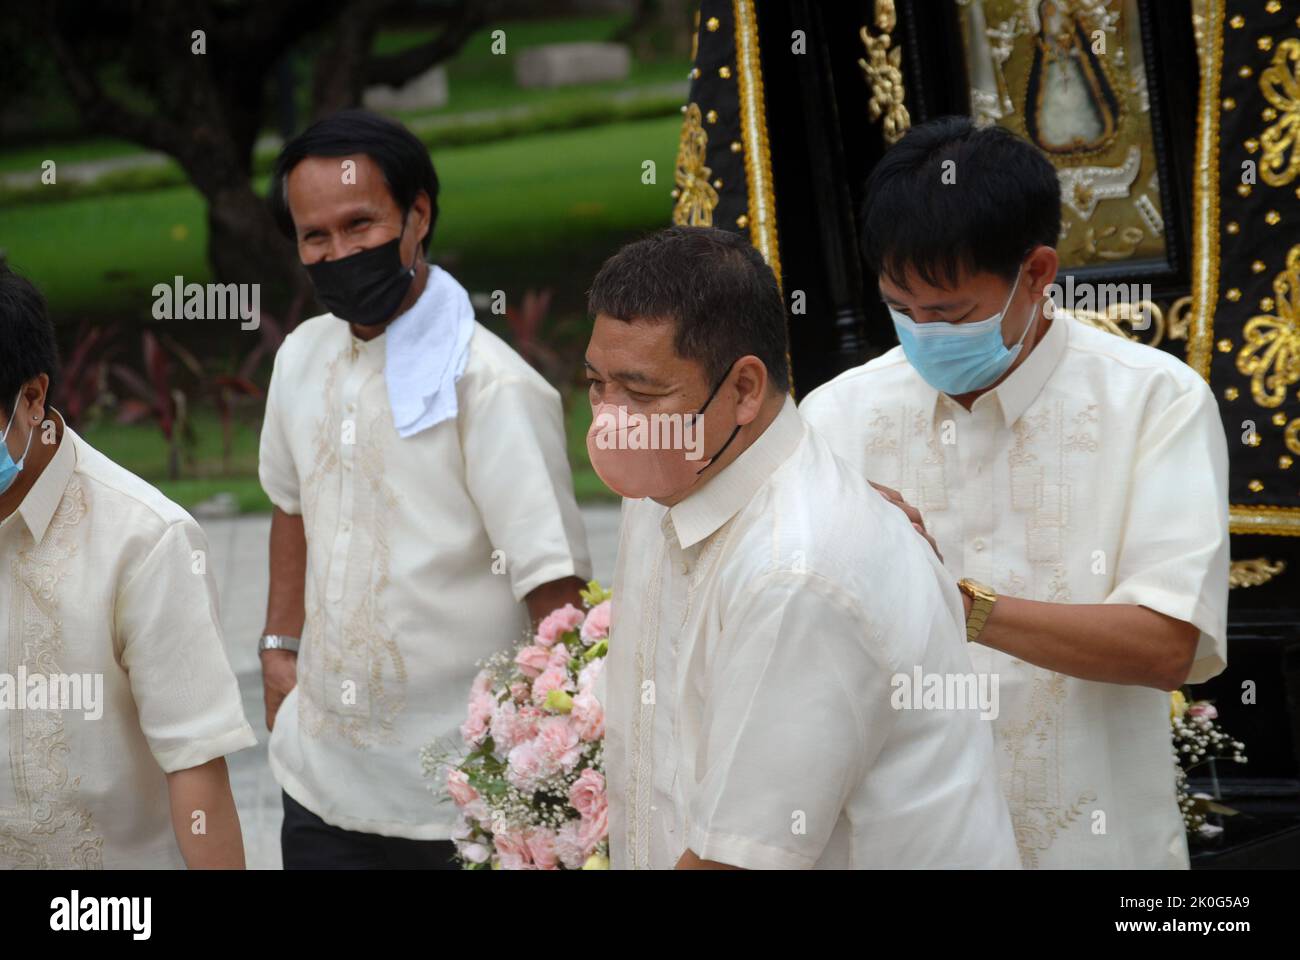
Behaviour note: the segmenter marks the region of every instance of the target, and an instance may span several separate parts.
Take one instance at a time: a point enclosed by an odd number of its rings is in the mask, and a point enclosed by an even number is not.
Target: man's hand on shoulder
[[[870,481],[872,487],[882,494],[886,499],[900,509],[906,515],[916,531],[928,542],[938,559],[943,563],[943,557],[934,539],[925,528],[923,517],[918,510],[906,501],[898,491],[883,485]]]

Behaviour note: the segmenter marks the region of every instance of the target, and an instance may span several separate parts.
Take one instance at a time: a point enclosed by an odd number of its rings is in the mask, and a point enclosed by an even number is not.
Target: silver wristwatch
[[[264,634],[259,638],[258,649],[259,653],[269,650],[284,650],[295,653],[299,651],[300,637],[272,634]]]

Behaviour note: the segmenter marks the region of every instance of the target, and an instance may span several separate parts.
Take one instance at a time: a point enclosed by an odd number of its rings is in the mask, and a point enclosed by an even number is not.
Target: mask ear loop
[[[695,472],[697,476],[710,467],[727,448],[741,429],[741,425],[737,424],[728,439],[716,453],[709,458],[709,462]],[[730,374],[735,364],[739,358],[732,361],[724,375],[714,387],[705,403],[693,417],[701,416]]]
[[[0,437],[0,443],[5,442],[13,425],[17,420],[17,409],[18,403],[21,398],[21,387],[20,392],[15,398],[11,409],[12,413],[3,433]],[[20,472],[24,469],[25,459],[29,452],[35,428],[29,431],[27,442],[22,455],[15,463],[16,470]],[[39,417],[33,417],[33,421],[39,421]]]
[[[415,278],[418,261],[420,257],[420,246],[417,242],[413,261],[410,267],[404,267],[404,271],[411,279]],[[397,238],[399,245],[399,256],[400,254],[400,244],[401,240],[404,235],[405,227],[411,211],[408,209],[403,217],[402,225],[399,231],[399,237]]]
[[[20,387],[19,392],[15,397],[11,407],[11,414],[4,430],[0,435],[0,442],[5,442],[13,424],[18,419],[18,405],[21,399],[22,393],[22,388]]]
[[[1031,314],[1031,318],[1014,346],[1006,349],[1017,349],[1022,345],[1029,331],[1034,325],[1037,319],[1039,304],[1036,303]],[[1017,290],[1022,274],[1018,268],[1017,276],[1000,316],[1003,321]],[[1021,267],[1025,262],[1022,256]],[[1026,256],[1031,251],[1026,251]]]

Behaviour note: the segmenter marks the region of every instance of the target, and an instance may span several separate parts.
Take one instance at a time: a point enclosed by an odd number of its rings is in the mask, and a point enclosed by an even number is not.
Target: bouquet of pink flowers
[[[463,746],[449,755],[430,744],[422,756],[426,774],[444,781],[445,790],[460,812],[454,839],[462,865],[467,869],[608,869],[606,786],[602,768],[604,713],[596,689],[608,647],[611,594],[592,580],[582,594],[586,611],[569,604],[543,618],[535,634],[515,649],[484,661],[470,691],[466,720],[460,729]]]

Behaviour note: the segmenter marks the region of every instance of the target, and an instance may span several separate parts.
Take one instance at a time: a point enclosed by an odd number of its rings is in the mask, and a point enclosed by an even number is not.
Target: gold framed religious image
[[[1062,189],[1062,229],[1057,247],[1063,269],[1076,276],[1119,275],[1134,278],[1181,274],[1183,243],[1179,218],[1170,214],[1176,195],[1160,113],[1160,81],[1153,72],[1155,9],[1145,0],[955,0],[968,84],[970,113],[978,124],[1001,124],[1038,146],[1057,169]]]

